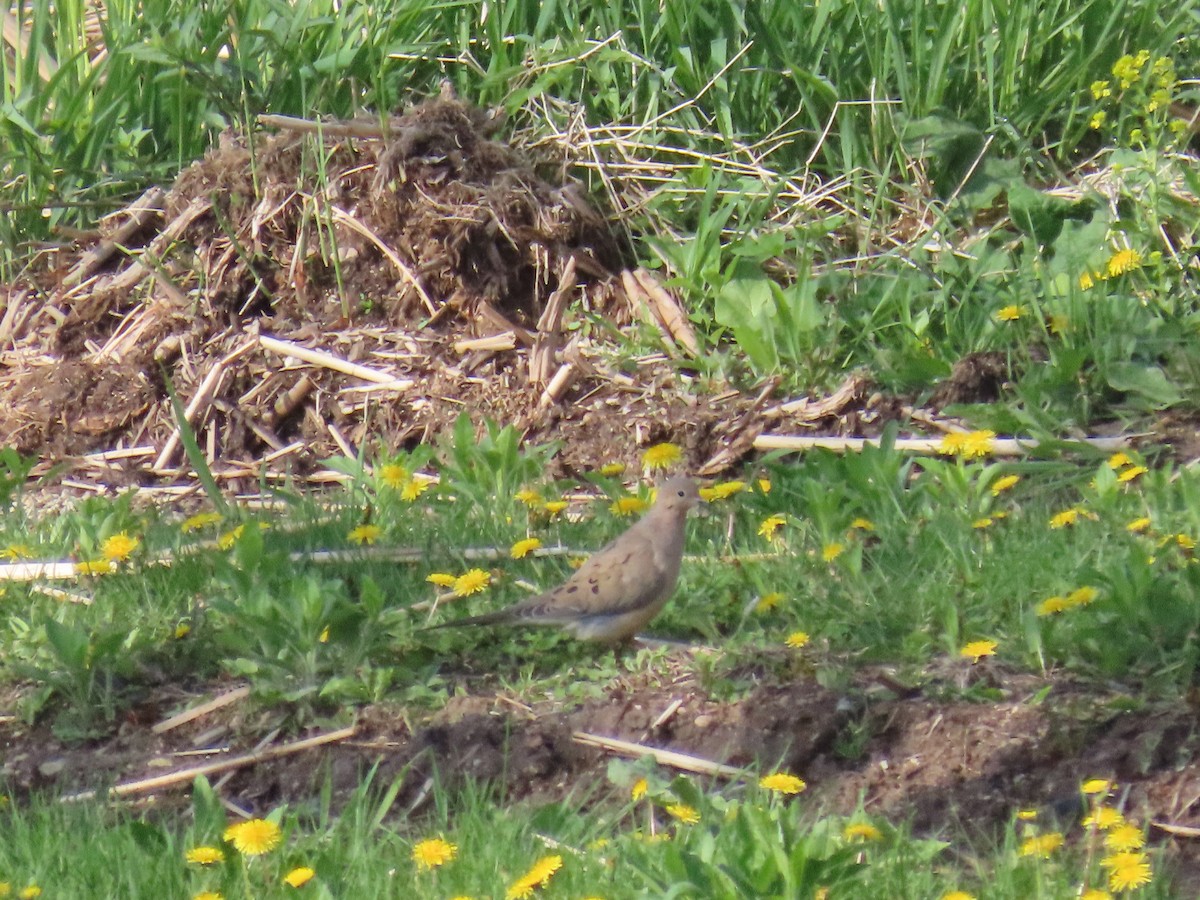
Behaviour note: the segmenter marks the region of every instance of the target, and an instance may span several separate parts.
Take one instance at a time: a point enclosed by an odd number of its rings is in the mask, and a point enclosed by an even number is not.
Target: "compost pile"
[[[555,475],[570,476],[604,462],[633,460],[643,445],[665,439],[681,443],[691,465],[712,474],[736,462],[752,443],[762,398],[719,385],[702,391],[689,359],[698,353],[695,336],[675,299],[650,272],[624,269],[620,233],[575,183],[545,174],[564,167],[533,162],[497,137],[501,120],[443,93],[388,121],[319,123],[265,116],[263,132],[227,136],[204,158],[182,172],[169,192],[155,188],[106,221],[93,239],[46,251],[25,278],[5,288],[9,300],[0,326],[0,443],[70,468],[73,479],[111,485],[176,482],[191,471],[169,393],[173,389],[212,472],[231,489],[249,489],[265,477],[322,477],[317,461],[333,455],[401,448],[436,439],[461,415],[516,426],[535,443],[562,439]],[[663,350],[627,360],[616,352],[631,329],[644,329]]]

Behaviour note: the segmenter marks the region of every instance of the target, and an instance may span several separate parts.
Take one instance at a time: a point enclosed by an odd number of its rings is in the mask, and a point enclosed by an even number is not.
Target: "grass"
[[[170,0],[108,2],[98,39],[85,3],[32,1],[16,9],[25,29],[0,52],[0,279],[38,271],[46,242],[95,220],[201,155],[224,128],[244,129],[260,113],[380,116],[450,80],[462,98],[506,111],[516,143],[571,168],[628,234],[640,262],[658,269],[684,299],[705,347],[702,374],[743,384],[782,374],[785,392],[818,394],[861,367],[880,389],[922,404],[963,356],[987,350],[1008,361],[1001,399],[947,409],[979,428],[1042,439],[1047,449],[1014,462],[954,453],[919,461],[884,445],[853,456],[772,457],[692,527],[680,590],[654,631],[722,647],[694,667],[714,697],[747,692],[746,669],[846,685],[862,664],[893,666],[904,681],[943,692],[939,668],[985,673],[992,667],[1120,685],[1133,703],[1180,702],[1197,677],[1199,475],[1151,446],[1122,460],[1053,442],[1099,429],[1156,431],[1163,418],[1194,422],[1200,390],[1194,250],[1200,228],[1192,136],[1170,104],[1195,104],[1197,52],[1192,11],[1153,3],[736,3],[422,2],[199,5]],[[517,496],[525,488],[550,501],[572,486],[540,481],[553,448],[522,447],[513,429],[475,427],[466,416],[441,445],[328,462],[348,483],[319,498],[284,489],[270,517],[229,505],[193,528],[123,497],[86,500],[62,515],[35,517],[14,503],[31,462],[0,450],[0,544],[11,557],[68,558],[96,568],[64,586],[76,603],[17,582],[0,594],[0,683],[16,695],[19,720],[79,743],[112,733],[127,712],[166,685],[243,678],[270,724],[292,729],[347,718],[369,703],[419,717],[486,672],[516,698],[601,696],[626,665],[654,670],[663,658],[647,653],[626,664],[547,634],[420,632],[422,623],[513,601],[568,574],[565,556],[506,558],[518,539],[594,549],[627,524],[609,505],[627,492],[620,476],[588,476],[605,497],[568,516]],[[395,785],[366,781],[335,814],[331,793],[268,814],[284,830],[280,848],[251,859],[222,840],[228,818],[205,781],[194,786],[190,819],[31,796],[1,808],[0,885],[61,896],[284,895],[287,872],[312,867],[308,891],[326,896],[504,896],[543,858],[562,858],[535,893],[562,896],[867,896],[1062,897],[1109,883],[1114,849],[1095,828],[1016,819],[983,838],[949,826],[935,835],[744,785],[716,787],[614,763],[607,783],[583,785],[559,804],[512,804],[486,787],[433,790],[433,810],[411,820],[397,814]],[[478,567],[490,576],[480,594],[442,599],[427,575],[461,576]],[[412,857],[418,841],[441,837],[457,846],[455,859],[425,870]],[[378,560],[356,539],[418,550],[418,563]],[[184,863],[184,852],[202,844],[223,848],[225,860],[208,869]],[[1154,879],[1138,896],[1173,897],[1169,873],[1153,853]],[[870,823],[879,839],[852,841],[845,826]],[[986,677],[955,697],[987,699]],[[667,809],[684,805],[700,817],[690,826]],[[484,563],[465,552],[486,545],[500,554]],[[312,553],[330,547],[348,555],[319,564]],[[648,794],[634,802],[629,788],[645,774]],[[624,353],[656,339],[646,331]]]

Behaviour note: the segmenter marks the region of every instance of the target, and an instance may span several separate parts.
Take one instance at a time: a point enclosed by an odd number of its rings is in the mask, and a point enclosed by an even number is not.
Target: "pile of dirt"
[[[76,456],[77,476],[111,484],[146,483],[180,475],[186,465],[168,389],[177,390],[210,468],[233,489],[251,488],[267,475],[312,473],[316,460],[374,444],[404,449],[444,432],[461,413],[517,426],[534,442],[567,437],[556,475],[574,474],[603,461],[630,460],[649,442],[671,439],[684,446],[691,464],[719,471],[748,450],[758,400],[722,384],[704,383],[688,360],[699,352],[695,336],[674,298],[649,271],[627,271],[619,233],[577,185],[548,173],[563,167],[537,163],[495,137],[502,122],[446,93],[386,122],[313,123],[267,116],[276,133],[231,137],[182,173],[169,193],[154,188],[121,213],[108,218],[93,243],[46,252],[36,273],[6,287],[7,305],[0,327],[0,443],[58,462]],[[664,351],[633,360],[620,358],[616,336],[643,325],[659,337]]]

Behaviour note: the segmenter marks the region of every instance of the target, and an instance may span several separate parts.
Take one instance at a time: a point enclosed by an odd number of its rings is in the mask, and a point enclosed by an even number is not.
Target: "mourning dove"
[[[680,571],[687,514],[700,500],[696,483],[687,476],[672,477],[659,488],[654,506],[642,519],[588,559],[563,585],[496,612],[445,622],[432,628],[495,624],[542,624],[560,626],[578,639],[615,643],[631,638],[660,612],[673,592]]]

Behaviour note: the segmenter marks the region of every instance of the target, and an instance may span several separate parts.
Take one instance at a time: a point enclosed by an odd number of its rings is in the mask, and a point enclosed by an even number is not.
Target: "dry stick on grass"
[[[204,703],[169,718],[152,727],[152,733],[161,734],[188,723],[211,712],[241,700],[249,696],[250,686],[242,686],[226,692]]]
[[[782,450],[798,452],[821,448],[839,452],[860,451],[867,446],[877,447],[882,442],[877,438],[857,438],[815,437],[773,434],[761,434],[754,440],[753,447],[758,450]],[[1040,446],[1041,442],[1035,439],[996,438],[991,441],[988,456],[1021,456]],[[1109,452],[1129,448],[1132,444],[1131,437],[1091,437],[1049,442],[1058,445],[1083,444],[1102,451]],[[899,451],[933,455],[941,453],[943,442],[941,438],[896,438],[893,447]]]
[[[577,743],[632,757],[652,756],[657,763],[683,771],[728,778],[739,779],[747,777],[747,772],[743,769],[711,761],[700,757],[609,737],[576,731],[572,733],[572,737]]]
[[[345,740],[356,734],[356,726],[346,728],[283,745],[209,764],[192,767],[163,775],[117,785],[104,792],[107,796],[119,797],[140,794],[190,783],[197,777],[226,772],[295,754],[312,748]],[[95,799],[98,795],[97,791],[89,790],[62,797],[62,802],[76,802]]]

